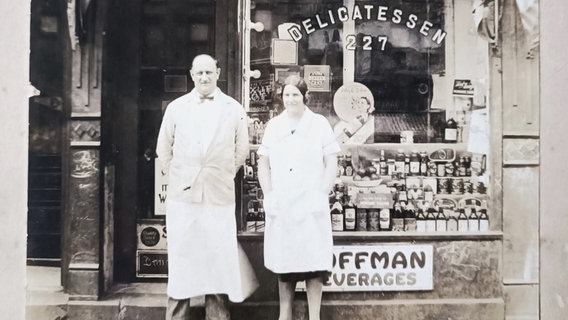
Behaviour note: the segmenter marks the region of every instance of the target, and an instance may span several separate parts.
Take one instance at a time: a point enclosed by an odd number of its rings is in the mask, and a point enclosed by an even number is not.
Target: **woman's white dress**
[[[265,195],[264,204],[266,215],[266,228],[264,238],[264,258],[266,267],[276,273],[304,272],[332,270],[332,249],[333,243],[329,210],[328,194],[322,190],[324,170],[324,156],[341,151],[328,120],[323,116],[306,109],[295,130],[291,131],[286,111],[268,122],[258,154],[269,157],[272,191]]]

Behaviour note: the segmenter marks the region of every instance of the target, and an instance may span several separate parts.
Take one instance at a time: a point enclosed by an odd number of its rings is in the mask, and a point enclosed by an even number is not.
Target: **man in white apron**
[[[190,73],[195,86],[194,90],[170,103],[164,115],[158,138],[156,151],[159,159],[169,171],[168,192],[166,203],[166,225],[168,232],[168,283],[167,287],[168,301],[166,319],[189,319],[189,302],[191,297],[205,295],[206,319],[230,319],[227,301],[241,302],[253,292],[258,285],[249,261],[237,241],[236,231],[234,178],[237,171],[244,163],[248,152],[247,115],[240,104],[216,87],[220,71],[215,60],[209,55],[199,55],[193,61]]]

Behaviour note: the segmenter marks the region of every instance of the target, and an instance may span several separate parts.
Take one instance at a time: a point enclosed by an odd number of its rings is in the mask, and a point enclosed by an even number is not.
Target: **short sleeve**
[[[327,119],[321,116],[319,120],[321,128],[322,136],[322,141],[323,155],[327,155],[340,152],[341,149],[337,141],[330,124]]]

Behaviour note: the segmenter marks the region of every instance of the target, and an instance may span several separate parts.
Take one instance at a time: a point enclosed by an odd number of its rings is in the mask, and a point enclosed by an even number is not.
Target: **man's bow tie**
[[[200,96],[199,99],[200,99],[200,103],[204,102],[205,101],[213,101],[214,97],[212,96]]]

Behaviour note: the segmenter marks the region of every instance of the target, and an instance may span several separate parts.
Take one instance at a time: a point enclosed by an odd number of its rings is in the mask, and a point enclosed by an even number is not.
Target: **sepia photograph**
[[[9,319],[36,320],[147,319],[184,320],[403,320],[564,320],[568,294],[566,215],[568,182],[564,85],[568,83],[562,30],[568,27],[562,1],[514,0],[33,0],[3,5],[4,37],[0,101],[4,133],[0,141],[7,153],[1,164],[0,212],[6,219],[3,279],[9,285],[1,300]]]

